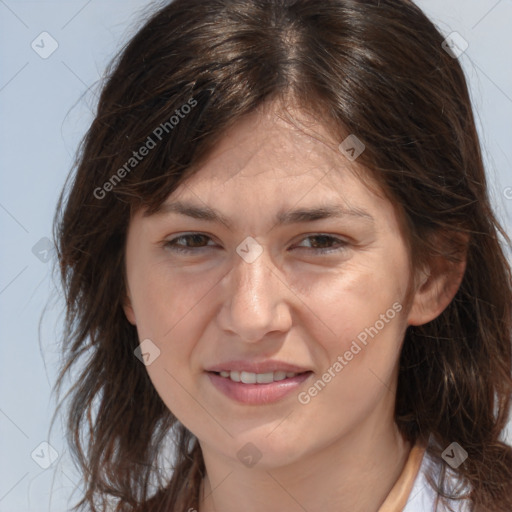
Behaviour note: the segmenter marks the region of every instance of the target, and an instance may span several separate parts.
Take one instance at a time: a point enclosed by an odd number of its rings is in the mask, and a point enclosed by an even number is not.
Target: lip
[[[241,382],[236,382],[227,377],[222,377],[218,374],[210,370],[207,375],[214,387],[219,391],[229,398],[239,403],[249,405],[263,405],[277,402],[294,392],[296,394],[305,381],[313,375],[313,371],[307,371],[290,378],[270,383],[260,384],[245,384]],[[265,373],[263,372],[253,372],[256,373]]]
[[[252,373],[265,373],[281,371],[299,373],[311,371],[309,368],[301,367],[288,363],[276,360],[268,360],[257,362],[258,361],[240,360],[233,360],[222,363],[216,364],[210,367],[206,368],[207,372],[236,371],[244,371]]]

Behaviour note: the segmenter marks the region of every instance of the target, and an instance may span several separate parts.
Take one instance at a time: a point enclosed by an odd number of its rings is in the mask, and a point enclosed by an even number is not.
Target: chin
[[[251,435],[245,434],[234,439],[233,445],[232,458],[234,456],[236,462],[250,468],[256,468],[262,470],[270,470],[289,465],[300,459],[305,450],[304,449],[303,439],[299,436],[294,439],[289,436],[279,435],[275,432],[269,435],[269,431],[266,427],[259,432],[252,431]]]

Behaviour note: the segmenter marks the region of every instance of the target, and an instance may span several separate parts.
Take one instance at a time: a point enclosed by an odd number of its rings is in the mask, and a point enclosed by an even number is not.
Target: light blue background
[[[48,438],[48,428],[54,404],[49,394],[55,379],[59,348],[57,342],[62,322],[62,302],[56,297],[49,303],[54,288],[49,262],[43,263],[31,250],[44,237],[51,238],[51,223],[58,194],[70,169],[78,142],[92,119],[96,88],[81,97],[101,76],[106,64],[114,53],[136,28],[140,13],[150,4],[147,0],[31,1],[0,0],[0,117],[1,121],[0,154],[1,185],[0,196],[0,223],[2,231],[0,278],[0,331],[2,351],[0,362],[0,512],[68,511],[66,502],[79,479],[70,462],[59,423]],[[510,234],[512,205],[512,71],[511,0],[423,0],[418,2],[445,34],[457,31],[469,42],[469,48],[460,58],[469,79],[481,134],[493,198],[500,218]],[[42,469],[31,457],[32,451],[47,439],[60,456],[50,468]],[[31,43],[44,30],[58,42],[58,49],[45,60],[31,48]],[[39,320],[46,303],[48,310],[38,334]]]

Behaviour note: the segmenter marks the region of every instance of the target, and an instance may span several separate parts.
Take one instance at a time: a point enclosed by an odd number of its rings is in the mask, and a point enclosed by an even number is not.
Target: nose
[[[250,264],[235,253],[235,262],[233,268],[223,279],[224,295],[225,299],[218,317],[221,328],[225,331],[233,333],[238,339],[248,343],[255,343],[266,338],[271,334],[284,333],[290,329],[292,320],[290,308],[294,295],[277,267],[272,262],[265,248],[258,258]]]

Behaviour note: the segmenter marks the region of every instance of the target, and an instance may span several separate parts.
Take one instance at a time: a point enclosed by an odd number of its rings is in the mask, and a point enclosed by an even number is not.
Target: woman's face
[[[341,152],[336,152],[275,116],[270,109],[247,117],[228,132],[198,172],[168,198],[160,213],[145,217],[140,211],[131,219],[126,248],[128,299],[124,312],[137,329],[142,346],[148,373],[159,395],[176,417],[199,438],[202,446],[229,460],[274,467],[288,463],[327,447],[363,427],[374,432],[377,425],[392,423],[399,353],[407,324],[420,323],[416,307],[405,303],[410,278],[408,253],[392,203],[374,194],[349,170],[351,163]],[[330,133],[319,124],[309,125],[326,138]]]

